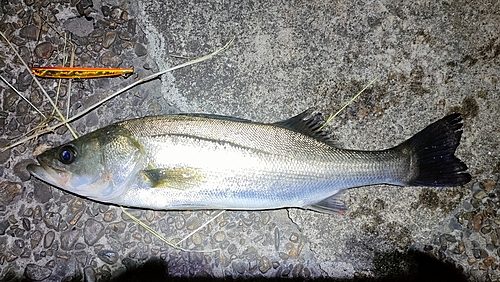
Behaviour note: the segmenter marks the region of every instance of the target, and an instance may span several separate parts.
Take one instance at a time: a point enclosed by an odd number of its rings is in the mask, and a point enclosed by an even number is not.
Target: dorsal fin
[[[337,144],[334,140],[330,138],[328,133],[319,129],[325,122],[321,114],[322,113],[312,113],[315,111],[311,108],[310,108],[295,116],[285,120],[273,123],[274,125],[289,129],[290,130],[304,134],[326,144],[333,146],[337,146]]]

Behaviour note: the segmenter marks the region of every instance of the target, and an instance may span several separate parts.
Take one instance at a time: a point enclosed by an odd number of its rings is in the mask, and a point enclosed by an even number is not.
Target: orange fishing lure
[[[132,68],[99,68],[77,67],[32,67],[31,70],[36,76],[46,78],[62,78],[66,79],[77,78],[96,78],[118,76],[125,76],[134,72]]]

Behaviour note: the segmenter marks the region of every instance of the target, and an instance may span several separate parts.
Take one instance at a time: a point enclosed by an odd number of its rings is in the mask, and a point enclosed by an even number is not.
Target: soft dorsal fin
[[[310,108],[295,116],[285,120],[273,123],[274,125],[289,129],[290,130],[304,134],[326,144],[333,146],[337,146],[337,144],[334,140],[330,138],[328,133],[319,129],[325,122],[321,114],[319,113],[314,113],[313,115],[314,109]]]

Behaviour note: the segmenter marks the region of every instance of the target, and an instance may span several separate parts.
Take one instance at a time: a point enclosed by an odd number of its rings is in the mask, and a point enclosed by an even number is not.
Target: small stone
[[[467,260],[468,264],[471,265],[475,264],[477,261],[475,258],[470,258],[470,256]]]
[[[490,233],[492,229],[491,230],[491,226],[485,226],[481,228],[481,233],[486,234]]]
[[[52,192],[52,188],[48,185],[45,183],[40,181],[36,181],[34,185],[34,199],[40,203],[45,203],[47,202],[53,197]]]
[[[303,270],[303,275],[305,279],[306,277],[306,279],[310,277],[311,276],[311,272],[309,268],[305,267]]]
[[[31,250],[37,247],[41,240],[43,236],[42,232],[38,230],[36,230],[31,234],[30,239]]]
[[[48,231],[50,232],[47,232],[44,238],[44,248],[49,248],[52,244],[54,240],[55,236],[55,233],[52,231]]]
[[[233,261],[232,266],[233,270],[238,273],[240,274],[244,274],[246,269],[246,264],[240,261],[237,262]]]
[[[103,216],[103,220],[106,222],[110,222],[116,220],[117,216],[117,212],[116,209],[111,209],[106,212],[105,212]]]
[[[292,276],[295,277],[300,277],[302,273],[304,267],[303,264],[300,263],[296,265],[295,266],[292,271]]]
[[[126,223],[124,222],[115,222],[117,223],[113,223],[109,224],[109,228],[115,232],[119,234],[123,233],[125,231],[126,227]]]
[[[473,249],[473,254],[476,259],[483,258],[489,257],[488,256],[488,254],[486,250],[482,249]]]
[[[37,34],[39,29],[38,26],[34,25],[28,25],[21,28],[21,30],[19,32],[19,36],[23,38],[33,40],[37,40]]]
[[[52,271],[50,268],[39,266],[35,264],[28,264],[25,269],[24,274],[24,276],[28,278],[29,279],[37,281],[43,280],[47,278],[51,275]]]
[[[289,238],[290,241],[294,243],[297,243],[299,239],[299,235],[298,234],[294,232],[294,233],[291,234]]]
[[[134,217],[138,219],[140,219],[142,216],[142,212],[144,211],[137,209],[127,209],[127,212],[133,216]],[[132,218],[131,218],[126,214],[123,212],[121,214],[122,219],[126,221],[132,221]]]
[[[111,11],[110,7],[105,5],[104,5],[101,7],[101,11],[104,17],[108,17],[110,15]]]
[[[176,215],[174,218],[174,222],[176,229],[180,230],[184,228],[186,223],[186,222],[183,216],[179,215]]]
[[[61,233],[61,239],[60,237],[61,243],[61,249],[66,250],[68,251],[73,249],[73,247],[78,239],[79,239],[81,235],[81,231],[77,229],[73,230],[72,229]]]
[[[51,43],[49,42],[44,42],[37,45],[34,50],[35,55],[39,58],[48,59],[51,57],[52,52],[56,50],[58,48],[53,47]]]
[[[27,218],[23,218],[22,221],[23,228],[27,231],[29,231],[31,228],[31,223],[29,219]]]
[[[224,241],[226,236],[225,237],[225,233],[223,231],[219,231],[214,234],[214,240],[219,243]]]
[[[97,253],[98,257],[104,262],[108,264],[112,264],[116,263],[119,257],[118,253],[114,251],[110,250],[102,250]]]
[[[51,212],[46,212],[44,215],[43,219],[45,223],[47,226],[48,227],[58,231],[61,219],[61,215],[59,213]]]
[[[134,51],[137,56],[140,57],[145,56],[147,54],[147,50],[145,46],[139,43],[135,43],[134,47]]]
[[[485,191],[482,190],[478,191],[476,194],[475,192],[474,198],[478,200],[482,200],[483,198],[487,197],[487,195]]]
[[[95,244],[104,234],[104,232],[105,228],[104,228],[103,224],[91,218],[92,219],[88,219],[85,223],[84,234],[84,240],[87,245],[91,246]]]
[[[122,64],[122,59],[115,54],[114,52],[110,51],[105,51],[107,52],[103,53],[99,59],[99,60],[103,65],[111,67],[116,67]]]
[[[102,46],[103,47],[107,49],[115,42],[117,35],[117,33],[113,31],[110,31],[106,32],[103,39]]]
[[[197,217],[191,217],[187,220],[186,225],[188,230],[194,230],[200,227],[202,223],[201,220]]]
[[[259,262],[259,270],[264,274],[271,269],[271,263],[269,259],[265,256],[263,256]]]
[[[5,220],[0,222],[0,235],[4,235],[6,230],[9,228],[10,224],[7,220]]]
[[[495,186],[495,181],[491,180],[486,180],[484,184],[485,191],[487,192],[491,192]]]
[[[3,181],[5,182],[0,183],[0,195],[2,195],[0,198],[0,202],[1,202],[6,205],[7,205],[11,204],[14,200],[16,198],[21,194],[21,185],[18,183],[7,181]]]
[[[290,257],[287,253],[281,252],[280,251],[279,256],[280,258],[285,261],[289,259]]]
[[[92,269],[94,268],[89,266],[84,268],[84,272],[85,282],[97,282],[97,280],[94,269]]]
[[[483,262],[487,267],[489,267],[495,262],[495,258],[490,256],[491,257],[487,257],[484,261],[483,259]]]
[[[489,268],[483,263],[479,263],[478,266],[479,269],[485,271]]]
[[[481,227],[483,222],[483,219],[482,215],[478,214],[474,216],[473,221],[473,227],[476,232],[480,230]]]
[[[202,237],[199,233],[198,231],[197,233],[193,234],[191,240],[192,238],[192,242],[196,245],[201,245],[202,243]]]

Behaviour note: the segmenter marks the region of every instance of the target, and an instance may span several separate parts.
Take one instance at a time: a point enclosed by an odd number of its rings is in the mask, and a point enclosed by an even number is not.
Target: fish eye
[[[77,152],[76,147],[70,144],[69,144],[62,147],[61,148],[58,153],[58,157],[60,161],[64,164],[69,164],[73,163],[77,155]]]

